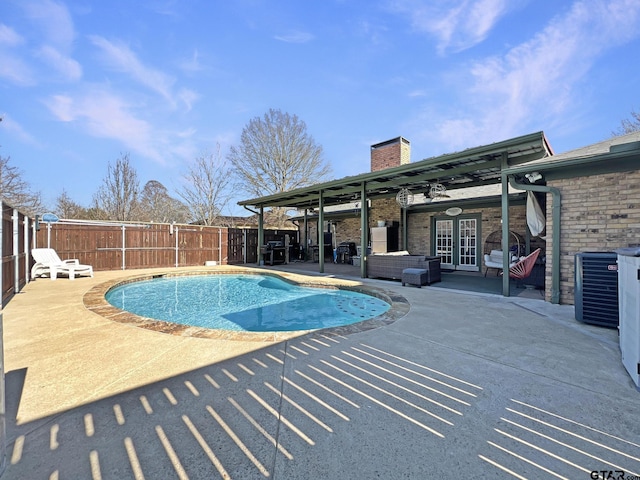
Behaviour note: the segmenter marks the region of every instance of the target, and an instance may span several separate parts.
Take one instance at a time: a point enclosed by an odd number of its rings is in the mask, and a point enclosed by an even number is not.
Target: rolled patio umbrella
[[[526,213],[528,226],[533,236],[539,236],[544,230],[546,226],[546,219],[538,202],[533,192],[528,190],[527,194]]]

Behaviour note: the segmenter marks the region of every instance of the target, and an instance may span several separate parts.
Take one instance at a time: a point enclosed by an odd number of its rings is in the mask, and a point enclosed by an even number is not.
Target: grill
[[[352,242],[341,242],[336,248],[336,261],[339,263],[352,263],[352,257],[357,255],[356,243]]]

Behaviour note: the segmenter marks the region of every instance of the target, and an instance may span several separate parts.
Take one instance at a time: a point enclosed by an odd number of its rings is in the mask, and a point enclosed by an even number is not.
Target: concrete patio
[[[346,335],[318,332],[278,342],[233,341],[170,335],[108,320],[85,308],[82,295],[99,283],[143,272],[97,272],[93,278],[38,280],[27,285],[4,309],[4,346],[7,395],[7,467],[2,479],[160,479],[267,478],[280,479],[463,478],[590,478],[590,472],[623,470],[626,475],[640,475],[640,395],[621,363],[616,331],[575,322],[573,307],[552,305],[538,299],[480,294],[433,287],[402,287],[399,282],[351,278],[406,299],[411,307],[406,315],[387,326]]]

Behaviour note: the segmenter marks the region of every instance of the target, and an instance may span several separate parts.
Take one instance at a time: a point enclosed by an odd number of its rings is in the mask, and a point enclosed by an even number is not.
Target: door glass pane
[[[476,266],[476,261],[477,257],[476,246],[477,241],[476,234],[476,219],[460,219],[458,225],[458,241],[459,249],[458,253],[459,261],[459,265],[464,266]]]
[[[441,256],[441,264],[453,264],[453,220],[436,220],[436,256]]]

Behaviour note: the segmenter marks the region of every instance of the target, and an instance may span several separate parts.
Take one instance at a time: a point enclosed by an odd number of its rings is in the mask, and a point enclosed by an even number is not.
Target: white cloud
[[[38,145],[38,143],[34,136],[29,133],[17,122],[10,116],[4,113],[0,115],[2,121],[1,128],[8,133],[22,142],[34,145]]]
[[[174,79],[160,71],[144,65],[130,48],[122,43],[117,43],[111,42],[100,36],[93,35],[89,37],[92,43],[101,50],[112,67],[131,76],[136,81],[162,96],[173,104],[175,103],[173,99],[171,90],[174,83]]]
[[[30,86],[35,84],[35,80],[33,72],[29,65],[17,56],[9,53],[0,51],[0,78],[3,78],[18,86]]]
[[[76,97],[72,97],[68,95],[57,95],[50,98],[45,104],[57,119],[64,122],[75,122],[93,136],[117,140],[133,151],[160,162],[164,161],[163,157],[156,148],[151,125],[147,122],[136,117],[131,111],[131,106],[119,96],[103,89],[97,88]]]
[[[180,138],[189,138],[195,135],[197,131],[194,127],[189,127],[188,129],[181,131],[177,132],[176,135]]]
[[[602,53],[640,35],[637,26],[640,20],[640,4],[634,0],[603,1],[576,1],[567,13],[554,19],[538,34],[529,41],[513,48],[503,56],[494,56],[475,63],[470,70],[470,77],[465,80],[471,86],[462,92],[459,104],[467,106],[465,115],[443,120],[437,128],[437,135],[451,147],[467,146],[468,139],[485,142],[498,140],[519,134],[541,124],[549,124],[556,115],[566,112],[571,105],[575,105],[575,86],[585,80],[591,68]]]
[[[75,37],[75,32],[72,18],[66,6],[60,3],[49,0],[38,0],[36,1],[24,1],[22,5],[27,15],[32,21],[40,26],[46,39],[46,43],[52,43],[60,48],[65,49],[69,48],[72,44]]]
[[[191,110],[194,102],[200,98],[199,94],[191,90],[187,89],[181,89],[178,94],[178,96],[184,103],[188,112]]]
[[[277,40],[282,41],[288,43],[306,43],[314,39],[314,37],[311,33],[307,32],[299,31],[292,31],[282,35],[276,35],[273,37]]]
[[[410,17],[411,24],[414,29],[431,34],[437,39],[437,51],[442,54],[449,50],[460,51],[467,49],[483,41],[501,18],[521,2],[513,0],[461,0],[441,2],[425,2],[418,0],[394,0],[390,5],[392,11]]]
[[[71,123],[91,136],[113,140],[121,144],[129,151],[164,165],[176,160],[183,161],[187,158],[193,158],[195,150],[194,146],[196,130],[191,127],[181,129],[169,118],[158,114],[155,109],[151,114],[147,105],[131,102],[104,86],[90,85],[83,92],[75,94],[60,94],[49,97],[45,103],[49,110],[59,121]]]
[[[46,103],[51,112],[61,121],[66,122],[71,122],[77,117],[73,107],[73,101],[71,97],[64,95],[54,95]]]
[[[24,60],[23,55],[21,55],[14,49],[24,43],[24,38],[18,34],[15,30],[3,24],[0,24],[0,77],[16,85],[23,86],[29,86],[35,83],[33,72],[29,66]]]
[[[4,46],[14,47],[19,45],[23,43],[24,39],[16,32],[11,28],[3,24],[0,24],[0,45],[6,45]]]
[[[64,76],[67,80],[79,80],[82,76],[82,68],[78,62],[73,59],[62,54],[57,50],[50,46],[43,46],[39,52],[41,57],[52,67]]]
[[[36,40],[35,34],[31,40],[33,42],[41,41],[41,46],[34,49],[30,52],[68,80],[79,80],[82,75],[82,68],[79,63],[70,56],[76,35],[72,18],[65,5],[51,0],[38,0],[34,1],[26,1],[21,4],[27,17],[38,29],[40,40]],[[50,78],[50,74],[43,74],[39,78]],[[4,36],[0,28],[0,39]]]
[[[190,58],[180,63],[180,68],[184,71],[190,73],[197,73],[203,70],[203,68],[200,62],[200,54],[196,48]]]

